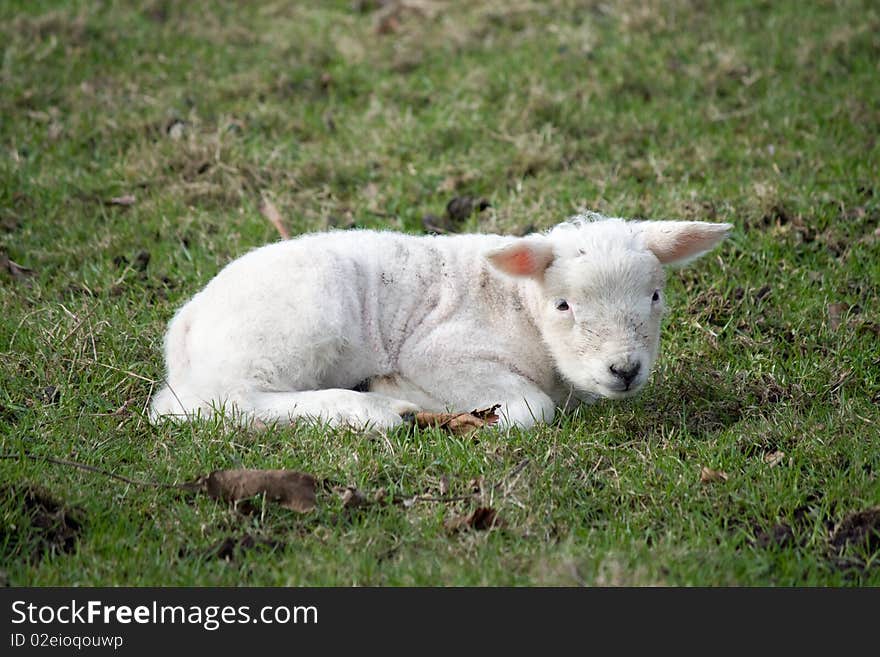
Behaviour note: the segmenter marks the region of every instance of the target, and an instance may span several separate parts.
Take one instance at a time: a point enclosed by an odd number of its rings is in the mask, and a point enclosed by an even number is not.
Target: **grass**
[[[445,476],[451,495],[465,495],[482,476],[483,500],[344,508],[338,495],[323,490],[316,511],[303,516],[267,503],[250,514],[207,499],[125,484],[88,472],[32,460],[0,460],[0,580],[13,585],[880,585],[880,522],[867,511],[880,505],[880,185],[880,13],[873,2],[548,1],[413,2],[392,18],[374,2],[175,3],[5,2],[0,7],[0,150],[0,250],[32,274],[4,264],[0,278],[0,451],[76,460],[131,477],[178,483],[222,467],[295,468],[367,492],[436,495]],[[636,402],[596,404],[533,432],[485,432],[466,439],[404,429],[379,438],[300,427],[235,432],[217,423],[152,427],[144,419],[145,404],[163,374],[159,347],[171,314],[229,260],[278,236],[259,211],[261,197],[273,199],[294,234],[333,226],[385,227],[420,233],[423,218],[462,193],[486,197],[493,206],[467,220],[465,230],[514,232],[550,226],[582,208],[618,215],[732,221],[735,235],[720,251],[671,277],[662,357],[649,387]],[[443,521],[480,505],[493,506],[506,524],[490,531],[446,532]],[[217,544],[247,535],[262,540],[217,559]],[[725,471],[728,481],[700,483],[702,467]],[[110,200],[134,195],[128,206]]]

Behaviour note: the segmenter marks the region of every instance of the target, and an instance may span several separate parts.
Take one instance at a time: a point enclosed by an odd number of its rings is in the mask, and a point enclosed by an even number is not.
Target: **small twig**
[[[25,453],[23,454],[0,454],[0,459],[29,459],[35,461],[41,461],[75,468],[103,475],[135,486],[192,490],[191,484],[171,484],[152,481],[136,480],[93,466],[76,462],[45,456]]]

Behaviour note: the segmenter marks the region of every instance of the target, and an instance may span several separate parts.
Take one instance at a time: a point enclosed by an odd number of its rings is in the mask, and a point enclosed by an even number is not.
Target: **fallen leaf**
[[[829,327],[833,330],[837,330],[841,325],[843,317],[849,308],[847,304],[843,303],[830,303],[827,307],[829,322]]]
[[[27,277],[35,274],[34,270],[23,266],[11,260],[4,252],[0,252],[0,269],[5,271],[12,276],[12,278],[18,281],[26,281]]]
[[[313,510],[316,505],[316,496],[317,480],[313,475],[291,470],[232,469],[216,471],[196,481],[196,487],[214,498],[229,501],[237,501],[263,494],[269,499],[295,511],[303,513]]]
[[[421,429],[432,427],[442,429],[454,435],[467,435],[483,427],[495,424],[499,418],[495,411],[501,406],[495,405],[489,408],[474,410],[469,413],[439,413],[421,412],[415,414],[415,423]]]
[[[765,454],[763,458],[764,463],[765,463],[771,467],[774,467],[782,462],[785,456],[784,452],[778,450],[773,452]]]
[[[470,217],[474,211],[482,211],[491,206],[487,199],[470,196],[461,196],[452,198],[447,204],[444,216],[440,217],[431,213],[424,215],[422,222],[426,231],[441,234],[458,232],[460,225]]]
[[[136,202],[136,197],[129,194],[110,198],[107,202],[107,205],[123,206],[128,207],[134,205]]]
[[[481,531],[503,526],[503,522],[499,517],[496,511],[489,507],[479,507],[468,515],[454,516],[448,519],[443,523],[447,531],[452,532],[460,531],[466,529],[471,529]]]
[[[357,488],[349,486],[345,489],[341,496],[343,508],[352,508],[362,506],[367,503],[366,497]]]
[[[728,474],[720,470],[714,470],[704,466],[701,470],[700,476],[700,480],[702,484],[724,482],[728,480]]]
[[[281,215],[277,208],[271,200],[264,196],[260,205],[260,213],[275,227],[282,239],[290,239],[290,234],[283,222]]]
[[[461,196],[453,198],[449,201],[446,207],[446,213],[451,221],[460,223],[468,219],[473,213],[476,210],[481,212],[492,205],[486,199],[469,196]]]

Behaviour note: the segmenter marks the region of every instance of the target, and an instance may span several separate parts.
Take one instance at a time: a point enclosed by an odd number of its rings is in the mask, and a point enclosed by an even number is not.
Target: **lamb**
[[[547,232],[518,237],[484,234],[420,236],[365,230],[313,233],[258,248],[230,263],[172,317],[165,339],[167,384],[152,400],[150,418],[188,420],[223,412],[243,421],[289,423],[300,419],[359,429],[386,430],[403,423],[403,415],[418,411],[464,411],[500,404],[498,426],[527,428],[552,421],[557,411],[602,397],[622,400],[636,394],[646,383],[658,353],[666,265],[682,265],[710,251],[728,235],[730,224],[680,221],[632,221],[588,215],[561,223]]]

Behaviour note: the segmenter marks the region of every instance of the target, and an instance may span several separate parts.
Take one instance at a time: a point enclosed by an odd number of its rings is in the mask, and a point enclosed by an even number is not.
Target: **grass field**
[[[0,4],[0,453],[70,459],[135,479],[180,483],[222,467],[293,468],[385,498],[464,496],[467,500],[349,506],[328,486],[319,491],[317,510],[303,515],[264,501],[243,508],[37,460],[0,459],[0,584],[42,585],[880,585],[880,60],[880,10],[874,2],[716,2],[673,0],[406,2],[397,8],[375,2],[36,2]],[[459,230],[516,232],[545,228],[584,208],[619,216],[731,221],[734,236],[711,256],[671,276],[662,355],[651,383],[636,402],[600,402],[532,432],[482,432],[468,438],[406,428],[380,438],[301,427],[236,432],[218,422],[152,427],[144,408],[162,376],[161,339],[171,313],[230,260],[279,236],[260,211],[261,198],[271,199],[293,233],[333,227],[384,227],[423,233],[423,218],[464,195],[486,198],[492,206],[465,219]],[[443,523],[482,506],[496,510],[504,526],[450,533]],[[725,472],[727,480],[700,482],[703,467]]]

